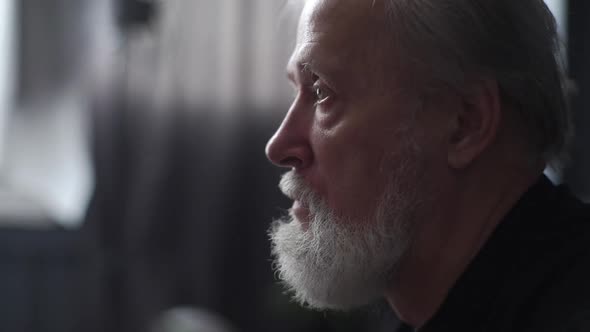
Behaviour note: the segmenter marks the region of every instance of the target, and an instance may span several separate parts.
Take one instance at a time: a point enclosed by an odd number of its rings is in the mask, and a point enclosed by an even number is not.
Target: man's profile
[[[297,94],[280,127],[267,145],[267,155],[274,164],[291,169],[281,178],[280,189],[294,202],[288,216],[274,223],[270,231],[274,261],[281,279],[300,303],[316,309],[346,310],[366,305],[383,296],[405,325],[423,331],[590,331],[590,243],[590,209],[570,195],[567,190],[553,185],[543,174],[544,167],[559,164],[572,132],[562,84],[561,68],[555,55],[558,46],[554,18],[541,0],[307,0],[298,25],[297,43],[286,70]]]

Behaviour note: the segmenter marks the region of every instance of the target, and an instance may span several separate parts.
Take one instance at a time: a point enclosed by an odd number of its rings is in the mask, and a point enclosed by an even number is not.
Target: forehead
[[[304,6],[300,20],[299,31],[303,36],[306,33],[323,31],[327,30],[334,32],[343,30],[350,33],[359,32],[365,32],[368,27],[373,25],[378,13],[383,13],[378,9],[382,9],[381,3],[374,0],[306,0]]]
[[[297,44],[289,65],[294,66],[304,63],[320,64],[328,68],[340,68],[345,65],[349,67],[358,62],[369,60],[376,55],[378,40],[382,40],[385,33],[384,25],[385,17],[381,1],[371,0],[307,0],[305,4],[299,22],[297,34]]]

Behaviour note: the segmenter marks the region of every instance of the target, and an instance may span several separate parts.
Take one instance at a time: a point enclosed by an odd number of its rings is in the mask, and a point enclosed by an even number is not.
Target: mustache
[[[310,187],[305,181],[302,176],[293,171],[290,171],[284,174],[283,174],[279,183],[279,187],[283,194],[289,198],[293,200],[297,200],[302,204],[309,206],[309,207],[317,205],[318,200],[318,196]]]

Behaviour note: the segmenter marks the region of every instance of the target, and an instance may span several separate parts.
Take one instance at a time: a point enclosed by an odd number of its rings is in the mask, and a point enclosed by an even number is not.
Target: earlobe
[[[449,134],[448,162],[450,167],[457,169],[461,169],[468,166],[485,152],[488,147],[493,144],[499,130],[501,118],[501,105],[499,89],[496,80],[478,80],[469,90],[469,91],[461,96],[461,104],[452,115],[452,123]]]

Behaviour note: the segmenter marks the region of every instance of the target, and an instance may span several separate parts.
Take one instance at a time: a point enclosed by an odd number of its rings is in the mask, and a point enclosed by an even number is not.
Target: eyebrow
[[[311,61],[307,62],[304,62],[300,64],[300,70],[302,73],[307,72],[312,73],[314,72],[312,68],[313,67]]]
[[[313,65],[311,61],[306,61],[304,62],[298,63],[294,66],[298,69],[296,71],[292,70],[293,65],[292,67],[290,64],[287,66],[286,75],[289,80],[293,82],[296,82],[296,72],[298,72],[304,74],[308,74],[317,75]]]

